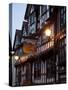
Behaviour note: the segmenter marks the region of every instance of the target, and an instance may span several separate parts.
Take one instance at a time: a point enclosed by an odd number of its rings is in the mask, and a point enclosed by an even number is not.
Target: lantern
[[[50,36],[51,34],[51,30],[48,28],[47,28],[44,33],[45,33],[46,36]]]
[[[15,56],[15,60],[18,60],[19,58],[19,56]]]

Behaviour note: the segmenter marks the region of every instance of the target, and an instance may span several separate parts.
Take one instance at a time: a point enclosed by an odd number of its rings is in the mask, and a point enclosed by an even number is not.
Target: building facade
[[[66,7],[64,6],[54,6],[40,5],[28,4],[26,10],[24,19],[28,21],[27,22],[23,22],[22,29],[22,35],[21,42],[24,48],[22,49],[24,50],[21,57],[19,58],[20,62],[15,64],[16,72],[16,85],[29,85],[46,84],[55,84],[66,83]],[[50,30],[51,33],[50,36],[46,36],[46,30]],[[27,43],[27,47],[26,45]]]
[[[14,54],[12,56],[12,86],[15,86],[16,84],[16,71],[15,64],[18,63],[19,63],[19,60],[18,62],[16,58],[19,58],[16,56],[21,56],[23,52],[22,53],[21,45],[21,41],[22,31],[17,29],[16,29],[14,42],[13,49]]]

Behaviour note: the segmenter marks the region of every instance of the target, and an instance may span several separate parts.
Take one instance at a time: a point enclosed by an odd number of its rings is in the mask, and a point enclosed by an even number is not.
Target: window
[[[64,24],[65,26],[66,20],[66,7],[62,7],[60,10],[60,26],[61,28]]]
[[[26,80],[31,80],[31,66],[29,62],[27,63],[26,64]]]
[[[42,7],[41,5],[41,21],[40,19],[41,28],[42,28],[46,21],[49,17],[50,16],[49,11],[49,6],[47,6],[43,5]]]
[[[30,13],[32,13],[34,11],[34,7],[32,5]]]
[[[60,41],[60,47],[63,47],[66,43],[65,42],[66,38],[62,38]]]
[[[35,32],[34,28],[32,28],[29,33],[34,34],[32,33],[36,33]]]
[[[17,69],[17,82],[19,86],[21,82],[21,68],[19,66]]]
[[[61,47],[60,52],[59,65],[59,72],[60,72],[59,76],[60,82],[64,82],[63,81],[63,79],[66,81],[66,56],[65,52],[66,52],[65,48],[66,47],[62,48]],[[60,80],[62,79],[62,81]],[[62,77],[62,78],[61,78],[61,77]]]
[[[63,39],[60,43],[60,52],[59,50],[60,55],[59,53],[60,57],[59,55],[60,59],[59,61],[61,62],[59,63],[63,65],[64,63],[62,62],[65,62],[66,56],[66,52],[65,47],[67,47],[62,44],[64,44],[64,40]]]
[[[30,25],[34,24],[35,20],[35,14],[33,12],[30,16]]]
[[[22,56],[22,52],[23,52],[21,47],[19,50],[19,55]]]
[[[21,41],[22,44],[24,42],[24,38],[22,38]]]
[[[49,6],[43,5],[41,7],[42,14],[43,14],[47,11],[48,7]]]
[[[54,40],[50,41],[50,46],[51,48],[54,44],[54,41],[52,41]]]
[[[21,68],[21,71],[23,75],[24,69],[24,64]]]
[[[34,65],[34,78],[36,79],[40,79],[41,77],[41,62],[35,62]]]
[[[51,7],[51,13],[53,13],[54,7],[55,6]]]
[[[55,82],[55,65],[53,57],[50,57],[47,61],[47,83],[51,83]]]

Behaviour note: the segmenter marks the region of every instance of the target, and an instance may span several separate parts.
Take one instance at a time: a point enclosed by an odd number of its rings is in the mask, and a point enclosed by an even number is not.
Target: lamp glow
[[[11,51],[11,54],[14,54],[14,51]]]
[[[45,32],[46,36],[50,36],[51,34],[51,30],[50,29],[46,29]]]
[[[15,56],[15,60],[18,60],[19,58],[19,56]]]

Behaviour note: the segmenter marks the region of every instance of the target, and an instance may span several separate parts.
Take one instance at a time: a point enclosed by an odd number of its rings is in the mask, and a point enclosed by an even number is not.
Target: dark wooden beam
[[[31,39],[35,40],[39,39],[31,36],[33,35],[29,36],[22,36],[22,38],[27,39]]]

